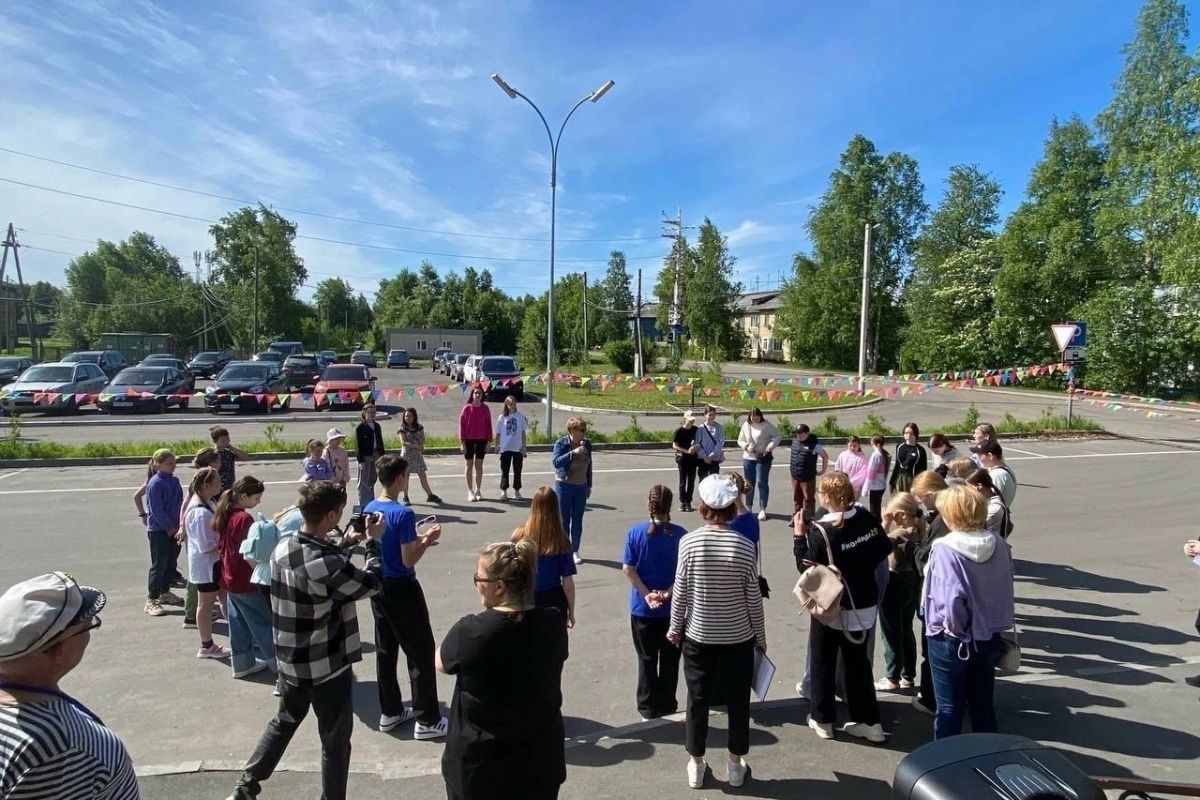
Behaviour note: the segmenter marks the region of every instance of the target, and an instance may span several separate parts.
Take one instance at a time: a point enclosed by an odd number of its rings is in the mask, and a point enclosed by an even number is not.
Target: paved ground
[[[1027,660],[1023,674],[1001,681],[999,700],[1001,728],[1063,747],[1089,772],[1200,782],[1200,740],[1195,733],[1196,694],[1181,679],[1200,670],[1200,648],[1194,635],[1197,569],[1181,556],[1180,544],[1196,530],[1191,498],[1198,452],[1156,443],[1111,441],[1012,443],[1009,448],[1021,484],[1015,511],[1019,612]],[[179,628],[179,616],[151,619],[141,614],[147,549],[129,498],[142,477],[138,467],[0,471],[0,518],[4,518],[0,586],[48,569],[64,569],[109,591],[109,607],[82,669],[65,684],[125,738],[151,800],[221,797],[274,708],[268,684],[232,680],[224,664],[195,660],[196,634]],[[626,585],[617,569],[624,529],[641,514],[648,485],[674,482],[674,467],[666,453],[605,453],[597,457],[597,487],[586,519],[585,556],[579,579],[579,618],[564,679],[570,770],[563,798],[678,796],[683,790],[682,726],[677,720],[641,726],[633,706],[635,668],[626,615]],[[886,747],[819,742],[803,727],[804,709],[791,690],[801,675],[805,623],[788,591],[795,578],[787,527],[779,517],[764,529],[764,570],[777,594],[767,603],[770,652],[779,667],[768,706],[756,712],[750,760],[757,778],[740,793],[756,797],[881,798],[902,755],[929,738],[929,719],[912,711],[904,697],[884,697],[884,724],[894,735]],[[495,502],[463,504],[458,459],[431,459],[434,486],[452,505],[437,511],[445,526],[443,542],[419,567],[439,639],[456,619],[478,608],[470,577],[478,545],[503,538],[523,519],[524,508]],[[444,798],[437,772],[440,745],[411,741],[411,728],[390,736],[376,732],[375,668],[368,643],[366,659],[357,669],[352,797]],[[316,797],[317,743],[313,723],[305,723],[284,763],[285,770],[263,797]],[[257,463],[241,468],[268,481],[267,511],[290,503],[295,485],[292,465]],[[551,480],[546,456],[534,456],[527,472],[526,490]],[[712,759],[719,764],[724,722],[714,721]],[[782,506],[786,473],[776,469],[772,483]],[[360,605],[365,642],[373,641],[369,611]],[[441,696],[448,702],[453,683],[442,679]]]
[[[972,403],[984,419],[999,420],[1009,413],[1020,419],[1034,419],[1050,408],[1054,414],[1065,413],[1065,398],[1054,395],[995,389],[982,390],[937,389],[927,394],[909,396],[857,409],[822,409],[787,415],[793,423],[806,422],[813,426],[832,413],[845,425],[857,425],[872,413],[898,428],[907,420],[916,420],[926,432],[961,421]],[[166,415],[100,415],[89,412],[73,417],[26,415],[21,418],[20,436],[32,440],[80,443],[94,441],[172,441],[207,438],[209,428],[219,419],[207,414],[173,410]],[[321,435],[334,424],[347,431],[357,418],[355,412],[317,412],[301,408],[268,415],[222,415],[218,422],[230,428],[235,440],[264,440],[264,426],[269,422],[283,425],[280,438],[302,440]],[[1147,420],[1144,412],[1110,411],[1076,401],[1075,412],[1099,421],[1108,429],[1121,434],[1167,441],[1200,443],[1200,424],[1185,415]],[[459,391],[451,390],[446,396],[402,401],[417,408],[429,435],[456,436],[458,412],[464,399]],[[447,379],[427,369],[397,370],[375,369],[380,389],[445,383]],[[754,365],[728,365],[726,375],[740,377],[795,376],[797,371]],[[598,430],[613,431],[630,425],[630,413],[590,412],[585,415]],[[638,415],[639,424],[648,429],[672,429],[679,423],[675,417]],[[544,425],[545,409],[532,397],[522,404],[525,414],[539,426]],[[561,429],[572,413],[560,410],[555,412],[555,427]],[[395,414],[401,401],[383,401],[383,410]],[[393,434],[398,424],[388,420],[384,430]]]

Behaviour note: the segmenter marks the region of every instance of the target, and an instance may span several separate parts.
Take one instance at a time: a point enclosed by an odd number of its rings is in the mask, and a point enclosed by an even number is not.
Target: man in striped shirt
[[[344,486],[328,481],[312,481],[301,486],[298,506],[304,521],[298,533],[279,542],[271,556],[271,604],[277,662],[282,683],[279,710],[264,732],[229,800],[255,800],[261,791],[261,783],[272,775],[291,739],[311,708],[315,714],[322,747],[322,799],[345,800],[351,747],[353,674],[350,666],[362,658],[355,602],[378,593],[382,587],[379,540],[384,528],[381,514],[372,514],[361,531],[347,533],[338,544],[327,539],[336,530],[348,499]],[[346,547],[366,540],[366,563],[362,570],[354,565]]]
[[[686,722],[686,748],[691,757],[686,768],[690,787],[702,789],[708,768],[705,759],[709,706],[724,701],[728,710],[728,782],[734,788],[742,786],[750,768],[743,757],[749,750],[750,697],[756,650],[766,652],[765,620],[754,544],[728,526],[736,514],[737,489],[729,476],[717,474],[706,477],[697,488],[700,499],[699,511],[706,524],[681,539],[675,579],[671,595],[671,615],[667,639],[682,650],[688,695]]]
[[[60,690],[59,682],[81,662],[93,630],[100,627],[99,613],[107,600],[101,591],[80,585],[67,574],[53,571],[16,585],[0,596],[0,797],[10,800],[137,800],[140,796],[133,765],[120,739],[83,705]]]

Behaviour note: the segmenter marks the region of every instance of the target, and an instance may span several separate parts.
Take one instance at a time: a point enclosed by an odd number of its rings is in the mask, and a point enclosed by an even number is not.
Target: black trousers
[[[669,643],[666,638],[669,627],[669,618],[640,617],[631,615],[631,626],[634,648],[637,655],[639,667],[636,699],[638,712],[649,719],[675,713],[678,708],[677,695],[680,649]]]
[[[921,653],[921,661],[919,669],[918,696],[920,702],[928,708],[936,711],[937,705],[934,690],[931,667],[928,658],[928,642],[925,621],[918,616],[920,623],[919,637]],[[1200,616],[1197,621],[1200,623]]]
[[[147,594],[148,598],[155,599],[169,590],[174,574],[171,568],[172,539],[166,531],[147,531],[150,556],[150,565],[148,573]]]
[[[691,756],[700,757],[705,754],[708,729],[709,708],[714,704],[714,697],[719,695],[727,707],[729,732],[727,749],[735,755],[744,756],[749,749],[750,698],[754,668],[754,639],[731,645],[704,645],[684,639],[682,646],[685,680],[688,690],[686,721],[686,749]]]
[[[519,786],[506,786],[494,787],[494,793],[487,794],[487,800],[557,800],[561,786],[532,788],[521,785]],[[470,795],[462,794],[447,786],[447,800],[475,800]]]
[[[500,454],[501,477],[500,486],[502,491],[507,490],[510,485],[509,481],[510,465],[513,473],[512,487],[519,492],[523,486],[521,476],[524,457],[520,452],[505,451]]]
[[[256,797],[261,793],[261,782],[270,778],[286,750],[294,734],[307,715],[310,708],[315,712],[322,749],[322,800],[345,800],[351,752],[351,737],[353,726],[352,700],[353,672],[347,668],[337,676],[319,684],[298,686],[283,681],[278,711],[263,733],[237,784]]]
[[[697,481],[701,481],[710,475],[718,473],[721,467],[721,462],[716,462],[708,463],[699,458],[697,461]]]
[[[836,720],[835,696],[838,655],[842,657],[845,675],[845,693],[851,721],[873,726],[881,721],[873,683],[872,669],[866,641],[854,643],[840,630],[827,626],[812,617],[809,644],[812,649],[812,687],[813,691],[811,717],[820,724],[833,724]]]
[[[697,459],[693,456],[681,456],[677,462],[677,466],[679,478],[679,500],[681,504],[690,504],[693,499],[697,475]]]
[[[427,604],[420,584],[416,578],[384,578],[382,591],[371,599],[371,605],[376,627],[376,650],[377,676],[381,713],[388,716],[399,716],[403,711],[402,695],[397,676],[399,654],[402,650],[406,658],[413,700],[412,704],[417,720],[425,724],[435,724],[441,719],[434,664],[436,645],[432,632]]]

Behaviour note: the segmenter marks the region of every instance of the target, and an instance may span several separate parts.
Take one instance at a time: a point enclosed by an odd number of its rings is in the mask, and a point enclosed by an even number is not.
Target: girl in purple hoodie
[[[926,567],[922,604],[937,711],[934,722],[935,740],[961,733],[964,715],[969,713],[974,733],[996,732],[994,701],[995,668],[1001,653],[1001,633],[1012,628],[1014,615],[1013,570],[1009,547],[1002,539],[986,530],[987,501],[978,491],[968,486],[951,486],[937,494],[937,511],[951,531],[933,542]]]

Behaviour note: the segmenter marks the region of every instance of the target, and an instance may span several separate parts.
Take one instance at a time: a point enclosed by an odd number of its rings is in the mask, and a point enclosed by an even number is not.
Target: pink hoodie
[[[459,418],[459,441],[476,440],[490,440],[492,436],[492,429],[491,412],[485,403],[475,406],[469,402],[461,410]]]

